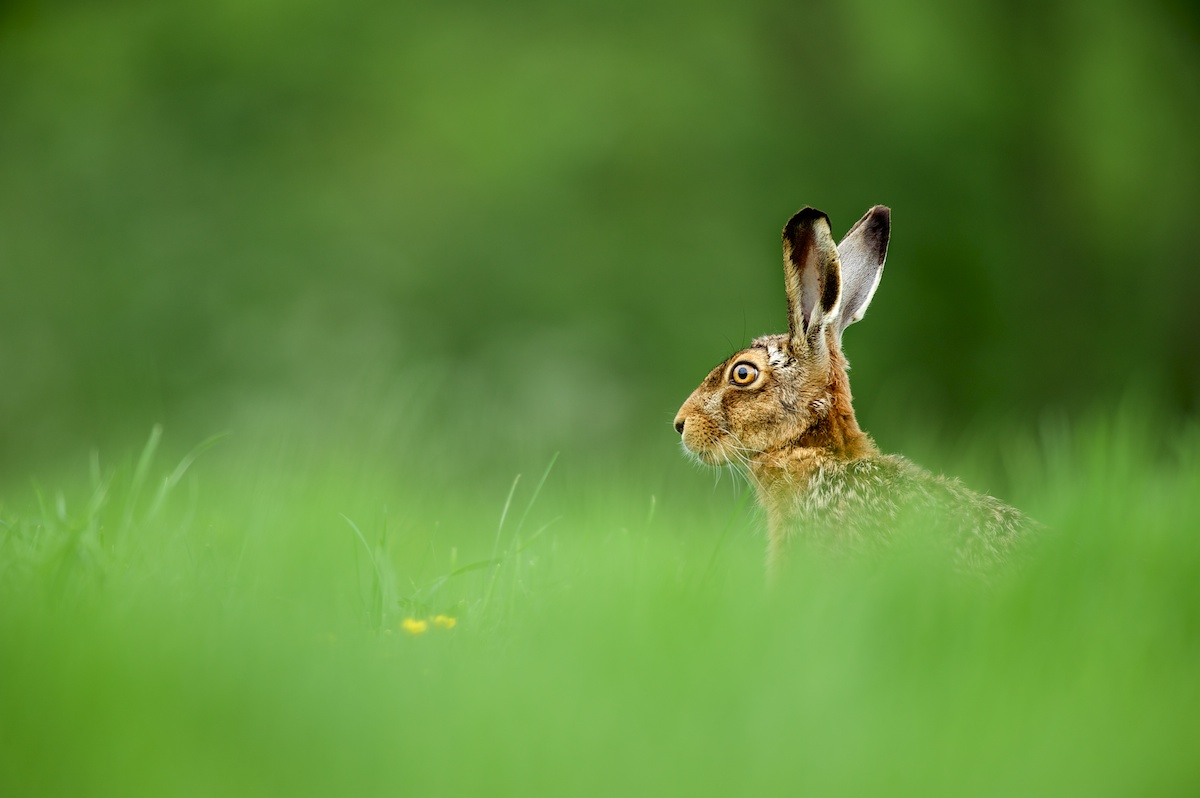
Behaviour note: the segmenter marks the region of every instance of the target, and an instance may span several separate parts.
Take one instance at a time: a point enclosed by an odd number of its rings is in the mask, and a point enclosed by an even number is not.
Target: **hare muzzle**
[[[728,445],[729,434],[720,418],[714,418],[712,414],[714,410],[719,412],[719,401],[714,401],[713,397],[701,396],[702,391],[698,390],[681,407],[674,420],[674,427],[681,437],[682,445],[689,455],[703,463],[710,465],[724,465],[731,461]]]

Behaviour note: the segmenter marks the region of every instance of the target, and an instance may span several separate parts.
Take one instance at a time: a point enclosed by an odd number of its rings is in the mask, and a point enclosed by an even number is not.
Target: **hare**
[[[841,343],[844,328],[862,318],[880,282],[890,236],[890,209],[877,205],[869,210],[835,247],[827,214],[807,206],[787,221],[782,234],[789,327],[787,334],[761,336],[711,371],[681,407],[673,423],[687,452],[702,463],[743,468],[754,488],[768,521],[768,569],[777,571],[790,538],[797,537],[837,551],[866,549],[888,541],[913,514],[948,534],[957,566],[978,571],[1003,561],[1032,524],[1022,513],[991,497],[973,492],[954,479],[932,474],[900,456],[883,454],[856,421]]]

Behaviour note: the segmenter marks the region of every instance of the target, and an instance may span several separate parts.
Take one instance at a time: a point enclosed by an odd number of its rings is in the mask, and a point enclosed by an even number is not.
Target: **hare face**
[[[789,346],[787,335],[760,337],[748,348],[737,353],[712,371],[681,407],[675,419],[675,428],[680,433],[685,450],[702,462],[715,465],[746,464],[756,455],[779,448],[787,442],[800,438],[813,424],[821,408],[823,381],[819,364],[806,352],[795,353]]]
[[[840,340],[845,327],[861,318],[877,286],[882,271],[890,228],[890,211],[877,205],[855,224],[840,244],[834,244],[825,213],[806,207],[791,218],[783,230],[784,272],[788,306],[789,333],[761,337],[714,369],[681,407],[673,423],[686,451],[705,464],[752,466],[763,453],[786,451],[802,447],[823,447],[845,453],[859,452],[869,445],[854,421]]]

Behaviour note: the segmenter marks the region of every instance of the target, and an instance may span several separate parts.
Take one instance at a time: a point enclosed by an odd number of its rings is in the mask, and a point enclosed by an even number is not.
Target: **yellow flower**
[[[457,622],[457,618],[439,614],[433,618],[433,623],[440,628],[449,629],[454,628]]]
[[[402,630],[410,634],[415,635],[423,634],[428,629],[428,623],[424,620],[418,620],[411,618],[405,618],[400,625]]]

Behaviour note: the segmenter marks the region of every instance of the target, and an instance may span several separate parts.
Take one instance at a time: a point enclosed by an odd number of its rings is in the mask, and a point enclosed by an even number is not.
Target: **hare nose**
[[[677,432],[682,435],[684,431],[685,422],[683,420],[679,420],[674,423],[674,427]]]

